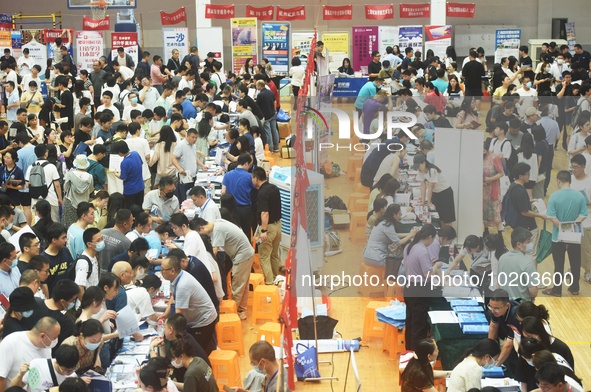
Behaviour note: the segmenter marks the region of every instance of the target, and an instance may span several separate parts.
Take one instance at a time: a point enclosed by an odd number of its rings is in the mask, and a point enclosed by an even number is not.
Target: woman
[[[439,215],[440,222],[442,226],[451,225],[455,220],[455,208],[453,195],[453,191],[447,180],[443,175],[438,167],[427,161],[426,155],[420,153],[415,155],[414,160],[413,169],[418,170],[417,181],[421,182],[420,191],[420,195],[424,204],[431,208],[435,208]]]
[[[515,85],[517,89],[521,88],[522,73],[519,68],[518,59],[514,56],[509,56],[502,65],[502,69],[505,73],[510,79],[511,83]]]
[[[197,150],[197,159],[203,164],[209,156],[209,144],[208,139],[209,133],[212,128],[209,121],[204,116],[197,125],[198,137],[195,143]]]
[[[132,243],[136,239],[141,237],[142,239],[145,235],[149,234],[152,228],[152,219],[150,215],[146,212],[141,212],[135,217],[134,222],[134,226],[133,230],[127,233],[126,236]]]
[[[87,156],[81,154],[77,156],[74,162],[74,166],[75,170],[71,170],[66,173],[64,181],[64,197],[62,223],[66,228],[78,220],[77,211],[78,205],[82,202],[88,201],[94,189],[92,175],[85,171],[89,164]]]
[[[591,131],[591,113],[588,111],[582,111],[579,115],[576,122],[575,127],[569,141],[568,146],[567,152],[571,157],[586,151],[587,147],[585,141],[585,140]]]
[[[251,58],[247,58],[244,64],[241,68],[239,74],[239,76],[244,76],[242,75],[249,73],[247,74],[254,75],[255,73],[255,67],[254,60]]]
[[[35,213],[37,217],[37,221],[33,227],[32,225],[32,229],[39,239],[41,243],[41,248],[44,249],[47,247],[48,242],[47,231],[50,226],[54,224],[51,215],[51,204],[46,200],[44,199],[37,202],[34,207]]]
[[[455,49],[453,46],[448,46],[446,49],[445,58],[444,56],[445,67],[446,69],[450,67],[452,63],[456,63],[457,59],[457,57]]]
[[[55,98],[48,98],[43,104],[39,113],[39,122],[42,127],[52,127],[55,121],[55,116],[53,111],[55,103]]]
[[[397,56],[401,59],[405,58],[404,57],[403,52],[402,54],[398,45],[393,45],[393,54]]]
[[[536,374],[536,370],[533,364],[533,357],[539,352],[546,350],[546,348],[543,343],[535,339],[525,337],[520,340],[517,350],[519,357],[514,370],[513,378],[517,381],[521,383],[521,391],[531,391],[536,389],[537,385]],[[565,367],[565,370],[568,369],[572,370],[569,363],[559,354],[551,354],[553,358],[556,356],[555,361],[559,363]]]
[[[432,82],[425,83],[424,94],[425,94],[424,101],[427,104],[433,105],[436,109],[438,113],[444,113],[445,107],[447,103],[446,99],[433,84]]]
[[[57,140],[57,135],[56,131],[51,128],[47,127],[46,126],[44,133],[44,144],[51,145],[55,145]]]
[[[484,143],[483,154],[484,154],[483,169],[483,221],[485,229],[492,233],[502,230],[502,220],[500,214],[502,197],[501,199],[500,179],[504,176],[504,172],[502,162],[500,156],[490,151],[491,139],[487,139]]]
[[[342,62],[342,63],[341,67],[338,68],[338,72],[342,74],[350,75],[354,75],[354,71],[352,68],[351,63],[349,58],[344,58]]]
[[[382,198],[386,200],[388,204],[389,205],[394,204],[394,199],[397,192],[400,187],[400,183],[397,179],[392,178],[385,184],[382,193]]]
[[[388,206],[388,202],[385,199],[381,198],[379,199],[375,199],[372,205],[373,209],[367,214],[366,235],[366,239],[369,240],[371,233],[373,229],[384,214]]]
[[[31,139],[31,144],[37,145],[39,141],[43,140],[43,134],[45,130],[42,126],[39,125],[39,120],[36,114],[29,114],[27,117],[27,124],[28,122],[27,131],[28,135]]]
[[[484,339],[470,349],[463,355],[463,359],[453,370],[447,384],[448,390],[456,392],[466,392],[472,388],[481,388],[482,368],[488,369],[494,367],[500,353],[500,346],[496,341],[489,339]]]
[[[538,175],[537,180],[540,185],[536,186],[534,190],[532,194],[534,198],[543,198],[543,189],[540,194],[540,192],[534,192],[539,189],[541,184],[543,184],[548,165],[551,164],[551,152],[550,147],[546,139],[546,135],[545,130],[542,125],[535,125],[531,128],[531,132],[534,138],[535,143],[535,147],[536,153],[539,159],[538,170]]]
[[[522,328],[522,336],[525,338],[532,338],[541,342],[544,347],[552,352],[560,355],[567,361],[574,371],[575,366],[574,359],[571,350],[564,342],[559,339],[554,337],[548,333],[542,321],[538,318],[529,316],[523,319],[521,326]]]
[[[462,262],[466,255],[470,255],[471,260],[470,271],[472,276],[476,274],[481,275],[486,271],[490,271],[490,252],[485,246],[483,238],[475,235],[469,235],[465,238],[462,249],[458,253],[458,254],[450,264],[448,268],[448,274],[452,271],[456,269],[460,262]]]
[[[551,328],[549,322],[549,313],[546,307],[543,304],[537,305],[530,301],[523,301],[517,308],[517,312],[516,314],[518,321],[522,322],[526,317],[535,317],[539,319],[543,323],[544,327],[548,334],[552,334]]]
[[[77,324],[77,334],[66,339],[62,343],[62,345],[68,345],[76,347],[79,353],[80,359],[77,366],[77,374],[84,374],[88,369],[101,368],[101,362],[99,354],[103,345],[103,328],[100,322],[95,319],[89,319]]]
[[[237,149],[236,154],[232,154],[229,152],[224,153],[224,162],[227,164],[231,164],[237,162],[239,156],[244,153],[250,153],[250,142],[247,136],[242,135],[237,138],[236,147]],[[256,166],[256,159],[257,158],[253,157],[254,161],[252,166]]]
[[[525,163],[529,165],[531,169],[530,172],[529,182],[524,185],[530,198],[533,198],[533,189],[538,180],[539,170],[539,165],[541,158],[536,153],[533,136],[525,131],[522,137],[521,144],[519,150],[517,151],[518,163]]]
[[[299,90],[303,83],[305,75],[305,67],[302,66],[299,57],[293,57],[291,61],[291,66],[289,70],[289,75],[291,79],[292,91],[294,98],[294,104],[293,109],[296,110],[297,106],[297,98],[299,95]]]
[[[152,166],[157,163],[155,183],[159,182],[160,178],[167,176],[176,176],[176,169],[172,162],[173,153],[176,145],[176,138],[175,133],[170,126],[165,125],[161,128],[158,141],[154,147],[153,153],[150,158],[149,166]]]
[[[444,96],[449,97],[448,102],[447,100],[445,115],[448,117],[456,117],[460,110],[461,110],[462,98],[464,94],[463,91],[462,86],[459,82],[458,78],[454,75],[449,75],[448,80],[448,87],[444,93]]]
[[[115,215],[117,211],[124,208],[125,203],[125,199],[123,194],[116,192],[111,194],[108,200],[107,207],[107,223],[105,228],[110,228],[114,227],[115,219]]]
[[[261,61],[261,65],[263,68],[264,73],[270,77],[271,78],[275,77],[275,72],[272,66],[267,58],[262,58]]]
[[[65,159],[66,167],[68,170],[72,169],[73,165],[74,158],[73,154],[74,136],[69,130],[64,130],[60,135],[61,146],[59,144],[59,152]]]
[[[24,175],[21,169],[16,164],[18,161],[18,156],[16,150],[12,149],[8,149],[2,157],[2,161],[3,165],[0,169],[1,178],[0,187],[0,194],[6,194],[12,201],[13,205],[17,206],[21,206],[21,194],[20,190],[24,189]]]
[[[383,190],[386,184],[389,180],[393,179],[392,174],[386,173],[380,178],[376,184],[372,187],[370,192],[368,206],[369,204],[368,212],[371,212],[374,200],[379,199],[384,197]]]
[[[474,99],[474,97],[465,97],[462,101],[460,106],[460,110],[456,116],[455,127],[459,129],[477,129],[481,125],[479,119],[479,115],[477,111],[477,100]]]
[[[255,69],[255,75],[259,74],[266,75],[265,68],[262,64],[257,64],[254,69]]]
[[[9,306],[3,320],[1,321],[2,329],[2,338],[6,338],[10,334],[16,332],[28,330],[24,324],[29,317],[31,317],[35,309],[37,309],[37,304],[32,289],[28,287],[17,287],[9,296]]]
[[[489,234],[485,237],[484,242],[485,247],[489,250],[490,270],[492,275],[488,275],[489,277],[490,283],[488,287],[491,292],[499,288],[501,288],[496,277],[498,276],[499,263],[500,257],[508,251],[504,243],[503,237],[502,233],[497,233],[495,234]],[[484,284],[486,282],[483,282],[483,286],[486,287]]]
[[[165,358],[157,358],[152,358],[143,366],[137,369],[139,385],[143,392],[177,392],[178,390],[174,382],[168,377],[170,364]]]
[[[558,364],[562,366],[565,373],[565,380],[572,388],[572,392],[583,392],[582,381],[564,361],[560,361],[554,354],[547,350],[542,350],[532,354],[531,364],[536,370],[540,369],[543,365],[547,363],[551,363]]]
[[[182,338],[171,341],[170,345],[171,363],[174,368],[186,368],[187,370],[184,376],[183,383],[183,392],[212,392],[218,390],[214,377],[210,377],[212,371],[208,364],[201,358],[193,356],[191,346]]]
[[[85,97],[90,99],[91,103],[93,102],[93,97],[89,90],[85,89],[85,81],[80,79],[76,79],[74,86],[74,115],[78,114],[80,111],[80,107],[79,103],[81,98]]]
[[[60,182],[63,190],[63,181],[66,171],[67,171],[65,162],[64,162],[59,158],[57,145],[52,144],[47,146],[48,155],[47,157],[47,161],[53,164],[57,169],[58,173],[60,176]]]
[[[265,160],[264,149],[264,142],[263,138],[264,136],[261,132],[260,128],[257,126],[255,126],[250,129],[250,133],[251,133],[254,139],[254,145],[255,157],[258,162]]]
[[[418,231],[418,227],[413,228],[409,234],[401,237],[396,232],[395,226],[402,218],[401,206],[397,204],[391,204],[386,209],[382,216],[376,222],[375,226],[371,232],[366,246],[363,253],[364,263],[374,266],[386,268],[387,276],[392,275],[397,276],[402,258],[402,251],[404,247],[414,236]]]
[[[552,93],[551,89],[551,85],[554,83],[554,79],[551,73],[551,64],[544,59],[540,68],[540,72],[535,76],[534,85],[535,86],[539,96],[543,96],[545,94]]]
[[[41,105],[44,101],[41,93],[38,88],[37,82],[32,79],[29,83],[28,90],[23,92],[20,102],[22,106],[26,109],[28,114],[33,114],[37,115],[41,110]]]
[[[405,369],[401,375],[401,392],[438,392],[433,383],[435,379],[445,378],[451,372],[439,371],[434,371],[432,367],[431,363],[436,361],[438,356],[439,351],[435,340],[430,338],[422,339],[416,346],[415,353],[408,363]]]
[[[104,289],[96,286],[92,286],[86,289],[82,298],[78,317],[75,323],[80,324],[89,320],[98,320],[103,327],[103,331],[105,331],[104,324],[110,325],[111,320],[116,319],[117,314],[114,310],[105,310],[105,299],[107,299]],[[103,335],[103,341],[106,341],[114,337],[118,336],[117,332]],[[112,294],[109,298],[114,297]]]
[[[92,203],[95,209],[94,216],[94,222],[87,228],[94,227],[98,228],[101,230],[104,228],[107,222],[107,206],[109,198],[108,192],[104,190],[99,190],[94,196]]]

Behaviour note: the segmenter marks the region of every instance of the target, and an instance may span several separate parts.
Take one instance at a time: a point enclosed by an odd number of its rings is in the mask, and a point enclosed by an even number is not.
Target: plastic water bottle
[[[450,265],[454,260],[454,247],[453,243],[449,245],[449,259]]]
[[[211,185],[210,181],[208,180],[207,184],[206,193],[206,197],[207,199],[211,199],[212,198],[212,194]]]
[[[164,329],[163,325],[164,323],[163,319],[160,318],[158,321],[158,333],[159,337],[163,337],[164,335]]]

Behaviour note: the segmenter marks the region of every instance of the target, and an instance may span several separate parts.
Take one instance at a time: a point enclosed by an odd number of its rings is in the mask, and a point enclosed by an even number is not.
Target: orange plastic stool
[[[376,301],[370,301],[366,307],[365,311],[362,338],[363,342],[368,342],[372,338],[384,338],[385,332],[385,328],[386,324],[379,321],[378,322],[376,310],[378,308],[389,306],[391,304],[388,302]]]
[[[353,180],[355,179],[355,175],[357,168],[361,168],[363,161],[363,156],[357,155],[352,155],[349,159],[347,167],[347,179],[349,180]]]
[[[349,238],[352,240],[365,240],[366,238],[367,213],[363,212],[351,212],[350,217]]]
[[[280,346],[281,342],[281,324],[274,322],[268,322],[264,324],[259,328],[259,338],[260,340],[264,334],[264,340],[274,346]]]
[[[255,290],[259,285],[263,285],[265,284],[264,275],[261,273],[252,273],[250,274],[249,283],[248,306],[252,306],[253,304],[253,300],[254,296],[253,294]]]
[[[227,295],[228,299],[232,299],[233,298],[231,281],[232,281],[232,274],[230,270],[227,275]]]
[[[360,183],[356,183],[358,184],[354,184],[354,192],[357,193],[363,193],[369,196],[370,192],[370,188],[365,186]]]
[[[280,300],[279,287],[272,285],[260,285],[254,290],[253,306],[253,310],[252,314],[253,324],[257,324],[259,320],[269,320],[275,322],[278,320],[280,309]]]
[[[219,305],[219,310],[220,314],[227,313],[232,313],[237,314],[237,305],[235,301],[231,300],[222,300],[220,304]]]
[[[347,206],[350,212],[352,210],[357,200],[366,199],[368,198],[368,194],[355,192],[354,193],[350,193],[348,196],[347,202]]]
[[[357,167],[355,171],[354,183],[357,184],[357,183],[361,183],[360,178],[362,168],[361,167]]]
[[[224,385],[233,386],[242,386],[242,378],[240,374],[240,368],[238,355],[235,351],[219,350],[214,350],[208,357],[210,361],[212,369],[217,385],[220,390],[223,390]]]
[[[361,199],[356,199],[351,209],[349,210],[352,212],[363,212],[367,214],[369,204],[369,200],[366,194],[365,197]]]
[[[388,351],[390,359],[396,359],[399,353],[405,351],[405,338],[404,340],[405,333],[404,328],[401,332],[394,326],[390,324],[385,324],[385,332],[382,347],[382,351]]]
[[[218,347],[224,350],[230,350],[237,351],[242,356],[246,355],[242,336],[242,324],[238,315],[233,313],[228,314],[220,314],[218,323],[216,325],[216,332],[218,343]]]
[[[367,273],[367,286],[362,285],[358,286],[358,293],[363,296],[366,297],[376,296],[380,298],[385,298],[385,288],[382,284],[385,273],[385,267],[372,266],[363,262],[360,265],[359,273],[363,278]],[[372,276],[376,276],[379,278],[376,282],[376,278]],[[376,285],[370,285],[371,282]]]

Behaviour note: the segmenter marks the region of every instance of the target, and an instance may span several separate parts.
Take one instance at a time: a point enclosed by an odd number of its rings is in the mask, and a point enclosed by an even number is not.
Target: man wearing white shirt
[[[386,49],[386,53],[383,59],[382,58],[383,61],[387,60],[390,62],[390,66],[394,69],[397,69],[400,64],[402,63],[402,59],[393,53],[393,48],[389,45]]]
[[[118,108],[117,108],[112,104],[113,94],[111,91],[103,91],[102,96],[102,102],[104,103],[97,108],[97,112],[101,112],[105,110],[105,109],[109,109],[113,115],[113,120],[111,121],[116,122],[120,121],[120,113]]]
[[[28,391],[33,392],[44,392],[60,385],[69,377],[78,378],[75,372],[80,359],[78,350],[75,346],[67,345],[62,345],[55,351],[54,359],[50,360],[43,358],[35,358],[29,364],[28,369],[22,369],[18,376],[12,381],[17,383]],[[20,377],[21,382],[17,381]],[[34,378],[33,374],[37,375]]]
[[[19,70],[19,74],[21,77],[25,77],[27,75],[31,74],[31,70],[32,68],[35,64],[35,60],[31,57],[29,55],[29,50],[30,49],[27,48],[23,49],[23,56],[19,57],[17,61],[17,65]]]
[[[176,178],[172,176],[164,176],[159,179],[158,188],[149,192],[145,195],[142,207],[145,212],[149,213],[155,225],[162,224],[169,220],[174,213],[179,211],[179,201],[176,195],[175,197],[176,182]]]
[[[153,111],[156,106],[156,103],[160,97],[159,92],[151,84],[151,80],[147,77],[142,77],[141,83],[143,87],[140,92],[140,100],[145,109],[149,109]]]
[[[31,72],[26,75],[23,75],[21,85],[21,90],[24,91],[28,88],[30,81],[35,81],[40,88],[41,84],[41,80],[39,77],[39,73],[41,72],[41,68],[38,64],[34,64],[31,69]]]
[[[54,43],[51,44],[51,47],[53,55],[53,63],[56,64],[60,63],[62,61],[63,57],[60,51],[61,46],[65,46],[69,52],[72,40],[71,30],[67,29],[64,29],[60,37],[56,38]],[[67,42],[64,43],[62,38],[64,34],[67,35]]]
[[[520,96],[519,109],[519,114],[521,118],[525,118],[525,113],[527,109],[531,107],[535,107],[534,103],[538,101],[538,95],[535,89],[531,88],[533,81],[530,80],[529,75],[525,74],[522,80],[522,84],[521,88],[516,91]]]
[[[16,88],[16,84],[12,81],[8,81],[5,85],[7,100],[6,112],[7,118],[9,125],[17,120],[17,112],[20,107],[20,100],[18,92]]]
[[[127,289],[126,292],[128,304],[135,312],[139,320],[147,318],[156,322],[160,315],[154,311],[151,300],[158,292],[162,283],[160,279],[155,275],[147,275],[141,279],[142,283],[140,287],[132,287]]]
[[[147,162],[149,161],[151,152],[148,141],[144,138],[140,137],[141,131],[141,126],[138,122],[134,122],[128,125],[128,132],[130,137],[125,140],[131,151],[135,151],[139,154],[142,160],[142,177],[144,181],[146,188],[144,189],[150,189],[151,181],[151,174]]]
[[[138,96],[137,91],[133,90],[127,95],[127,99],[130,104],[124,108],[122,116],[122,120],[127,124],[131,123],[131,119],[130,114],[132,110],[138,110],[142,113],[145,109],[144,106],[138,103],[139,99]]]
[[[7,73],[6,78],[6,82],[12,81],[16,87],[17,85],[18,87],[18,76],[16,72],[16,67],[17,67],[16,63],[9,63],[7,68],[6,71]]]
[[[500,122],[495,124],[494,134],[495,138],[494,137],[492,141],[489,150],[500,157],[504,162],[508,161],[511,155],[511,141],[507,140],[505,136],[508,130],[508,124],[505,122]]]
[[[76,269],[75,282],[80,288],[79,300],[82,300],[82,297],[86,289],[92,286],[97,286],[99,279],[99,265],[97,257],[100,251],[106,246],[99,228],[89,228],[84,231],[83,238],[86,249],[76,258]]]
[[[563,54],[559,54],[556,58],[555,62],[551,65],[551,69],[550,72],[557,81],[562,79],[562,73],[565,71],[569,71],[571,70],[569,65],[564,61],[564,56]]]
[[[200,186],[196,186],[191,189],[189,194],[193,202],[198,208],[197,212],[197,216],[209,222],[211,222],[221,218],[221,215],[219,209],[215,203],[213,202],[211,198],[207,198],[206,190]]]
[[[124,81],[125,80],[130,80],[134,75],[134,71],[132,70],[128,67],[124,65],[121,65],[117,62],[115,62],[112,64],[115,71],[120,73]]]
[[[190,88],[188,89],[192,90],[194,86],[195,76],[195,71],[191,70],[188,70],[184,76],[183,76],[179,82],[177,90],[183,90],[186,88]]]

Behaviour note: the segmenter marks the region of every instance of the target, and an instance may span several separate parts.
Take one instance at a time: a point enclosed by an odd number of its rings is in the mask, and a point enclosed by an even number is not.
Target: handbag
[[[307,378],[319,378],[320,376],[318,369],[317,356],[317,352],[316,347],[312,346],[310,347],[306,346],[299,342],[296,346],[296,351],[298,354],[295,359],[295,363],[294,367],[298,381],[302,381]],[[304,348],[304,351],[300,352],[300,348]]]
[[[501,194],[501,200],[508,190],[511,184],[511,182],[508,176],[506,175],[505,175],[499,179],[500,188]]]
[[[541,263],[551,254],[552,242],[552,234],[546,230],[546,223],[545,221],[542,230],[540,230],[538,238],[538,249],[537,254],[535,259],[537,263]]]
[[[277,113],[277,121],[280,122],[288,122],[291,120],[289,116],[281,107]]]

